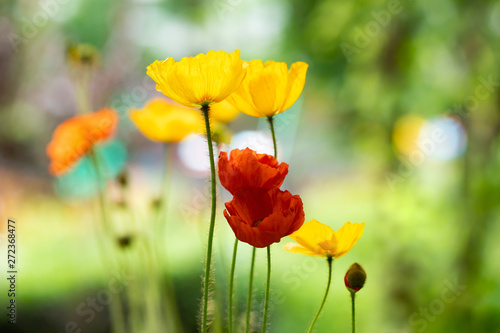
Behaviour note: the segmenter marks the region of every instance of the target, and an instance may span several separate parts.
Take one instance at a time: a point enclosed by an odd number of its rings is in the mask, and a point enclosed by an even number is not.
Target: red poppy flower
[[[240,241],[245,242],[255,247],[263,248],[280,241],[280,239],[294,232],[300,228],[305,220],[302,201],[299,195],[293,195],[287,191],[282,191],[278,188],[273,188],[269,190],[258,188],[245,188],[236,192],[232,201],[225,203],[226,208],[224,215],[236,236]]]
[[[233,195],[239,190],[250,187],[269,189],[280,186],[283,182],[288,172],[288,164],[284,163],[279,163],[273,156],[265,154],[258,154],[252,150],[248,148],[243,150],[235,149],[231,151],[229,160],[226,152],[221,152],[219,156],[218,167],[219,178],[223,186]]]
[[[52,140],[47,147],[47,154],[51,160],[50,171],[53,175],[61,175],[74,165],[78,160],[91,151],[96,143],[109,139],[115,132],[119,118],[117,113],[112,109],[103,109],[97,112],[74,117],[67,120],[60,124],[54,131]]]

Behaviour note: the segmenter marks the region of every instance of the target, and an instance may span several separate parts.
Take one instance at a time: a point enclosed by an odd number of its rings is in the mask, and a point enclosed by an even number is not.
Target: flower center
[[[260,223],[264,220],[262,218],[261,220],[255,221],[253,223],[253,227],[257,227],[259,223]]]

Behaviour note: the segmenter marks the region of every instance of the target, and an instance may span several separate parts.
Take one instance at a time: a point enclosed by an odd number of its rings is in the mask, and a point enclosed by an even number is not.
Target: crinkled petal
[[[273,157],[269,155],[263,156],[265,154],[256,154],[256,152],[248,148],[242,150],[236,149],[232,150],[228,159],[227,153],[223,152],[219,155],[218,169],[218,173],[221,183],[233,196],[235,192],[243,188],[250,187],[269,189],[275,187],[279,187],[283,182],[288,172],[288,164],[284,163],[280,163]]]
[[[335,232],[335,238],[338,242],[337,251],[334,257],[336,258],[340,258],[351,250],[360,238],[362,236],[364,227],[364,223],[355,223],[347,222],[339,230]]]
[[[147,73],[157,84],[156,89],[179,104],[190,107],[198,106],[186,98],[184,93],[178,89],[173,89],[179,86],[174,82],[175,87],[171,87],[168,79],[175,74],[172,74],[172,69],[175,63],[174,58],[167,58],[166,60],[162,61],[157,60],[151,64],[147,68]]]
[[[230,216],[227,210],[225,210],[224,215],[230,226],[235,234],[236,238],[241,241],[249,244],[255,247],[262,248],[266,247],[272,244],[272,243],[279,242],[281,238],[279,234],[271,231],[264,231],[257,228],[249,225],[243,221],[237,216]]]
[[[175,62],[172,58],[167,58],[164,62],[156,61],[148,66],[147,73],[157,84],[157,89],[170,98],[180,104],[190,107],[196,107],[201,105],[221,102],[238,89],[245,76],[246,71],[240,58],[240,51],[236,50],[232,53],[228,53],[224,51],[215,51],[211,50],[206,54],[199,54],[194,57],[184,57],[179,62]]]
[[[335,234],[332,228],[313,219],[311,221],[304,223],[302,227],[297,231],[289,236],[302,246],[314,252],[318,252],[319,243],[330,239]]]
[[[302,92],[303,88],[305,84],[307,68],[308,68],[308,64],[301,62],[295,62],[291,67],[288,73],[286,92],[286,98],[283,104],[280,109],[280,113],[290,108],[296,101]]]
[[[249,90],[252,97],[252,100],[258,112],[266,116],[273,116],[279,109],[285,98],[286,77],[287,69],[285,63],[267,62],[264,68],[253,75],[252,79],[249,83]]]
[[[307,255],[310,256],[324,257],[324,254],[320,254],[312,251],[311,250],[300,245],[295,243],[288,243],[284,245],[284,249],[292,253],[301,254]]]

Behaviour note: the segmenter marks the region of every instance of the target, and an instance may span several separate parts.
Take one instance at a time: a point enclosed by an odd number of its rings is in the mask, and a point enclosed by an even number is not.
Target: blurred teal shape
[[[55,191],[61,198],[68,199],[81,199],[90,197],[97,193],[97,176],[90,156],[87,155],[81,159],[75,167],[67,173],[55,179],[54,183]],[[96,156],[98,161],[101,180],[100,186],[103,188],[108,180],[115,177],[124,169],[127,158],[127,153],[125,147],[118,141],[114,140],[95,147]]]

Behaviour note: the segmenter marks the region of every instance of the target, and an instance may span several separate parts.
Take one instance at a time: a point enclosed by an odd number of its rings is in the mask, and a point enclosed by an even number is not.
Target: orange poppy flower
[[[58,176],[64,173],[75,164],[78,160],[91,151],[96,143],[104,141],[110,138],[115,132],[119,118],[117,113],[113,109],[105,108],[97,112],[89,114],[74,117],[67,120],[60,124],[55,130],[53,134],[52,140],[48,145],[46,150],[47,154],[51,161],[49,169],[52,175]]]
[[[245,242],[255,247],[263,248],[280,241],[280,239],[294,232],[300,228],[305,220],[302,201],[299,195],[293,195],[287,191],[282,191],[276,187],[269,190],[261,188],[245,188],[236,192],[232,201],[225,203],[226,208],[224,215],[236,236],[240,241]]]
[[[288,172],[288,164],[284,163],[279,163],[273,156],[265,154],[258,154],[252,150],[248,148],[243,150],[235,149],[230,152],[229,159],[226,152],[221,152],[219,156],[218,167],[218,172],[221,183],[233,196],[239,190],[250,187],[269,189],[280,186],[283,182]]]

